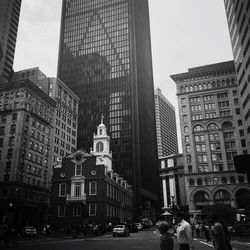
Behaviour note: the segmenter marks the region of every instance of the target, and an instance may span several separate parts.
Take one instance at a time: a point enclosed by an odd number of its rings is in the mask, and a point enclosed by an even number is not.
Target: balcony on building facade
[[[86,204],[86,194],[84,194],[80,196],[72,196],[68,194],[66,196],[66,202],[67,204],[72,203],[81,203]]]

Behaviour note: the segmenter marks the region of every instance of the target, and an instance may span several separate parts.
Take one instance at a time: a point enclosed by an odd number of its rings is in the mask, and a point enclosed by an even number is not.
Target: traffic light
[[[235,168],[238,173],[242,173],[247,174],[247,178],[249,183],[250,183],[250,156],[249,154],[247,155],[238,155],[234,157],[234,162]]]

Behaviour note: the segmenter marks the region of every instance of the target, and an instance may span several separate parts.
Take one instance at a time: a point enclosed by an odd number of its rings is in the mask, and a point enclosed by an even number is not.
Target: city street
[[[159,236],[153,234],[153,229],[150,230],[133,233],[128,237],[115,237],[115,238],[111,235],[103,235],[99,237],[88,238],[82,239],[48,239],[45,241],[34,241],[20,242],[18,247],[11,248],[13,249],[18,249],[33,250],[35,246],[37,250],[48,250],[52,249],[55,250],[59,249],[62,250],[71,249],[78,250],[82,249],[91,250],[104,250],[108,249],[117,250],[140,249],[147,250],[159,249],[160,240]],[[234,239],[232,243],[233,243],[233,250],[246,250],[250,248],[250,240],[245,239]],[[195,249],[204,250],[214,249],[213,248],[211,243],[206,243],[195,239]],[[179,249],[175,240],[175,250]]]

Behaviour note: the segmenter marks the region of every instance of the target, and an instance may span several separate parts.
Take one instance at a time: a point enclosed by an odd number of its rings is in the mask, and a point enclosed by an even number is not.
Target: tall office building
[[[0,5],[0,82],[1,80],[5,81],[8,80],[9,75],[12,71],[13,62],[14,58],[15,48],[17,33],[19,21],[19,16],[21,5],[21,0],[1,0]]]
[[[243,124],[244,123],[241,105],[241,100],[235,72],[234,61],[229,61],[205,66],[190,68],[187,72],[171,76],[176,83],[179,109],[184,161],[185,182],[190,213],[193,217],[201,216],[207,206],[224,203],[235,208],[245,208],[247,204],[245,197],[250,194],[250,190],[246,176],[235,172],[233,157],[238,154],[247,154],[246,133]]]
[[[102,114],[105,116],[104,120],[111,136],[111,148],[113,155],[113,161],[114,171],[127,179],[129,184],[133,185],[134,199],[134,217],[144,216],[153,217],[158,198],[158,179],[156,129],[155,124],[153,75],[152,71],[148,0],[85,0],[81,1],[73,0],[63,0],[62,15],[58,70],[58,77],[62,80],[80,97],[79,112],[78,146],[87,150],[91,147],[93,134]]]
[[[53,153],[51,147],[53,136],[53,120],[56,102],[46,94],[28,79],[6,83],[0,84],[0,182],[0,223],[7,224],[13,227],[23,228],[26,225],[40,226],[45,224],[48,215],[49,203],[49,193],[51,185],[52,173],[52,161]]]
[[[161,92],[162,91],[158,88],[157,88],[154,95],[155,99],[155,103],[156,125],[157,138],[158,154],[158,158],[168,156],[172,154],[177,154],[178,152],[178,146],[177,133],[176,124],[175,109],[174,107],[166,98]]]
[[[235,1],[231,0],[224,0],[228,22],[229,30],[234,58],[239,88],[240,92],[240,96],[242,100],[243,113],[245,126],[247,131],[247,145],[250,150],[250,1],[239,0]]]
[[[53,118],[52,127],[53,125],[53,166],[51,165],[50,167],[56,167],[56,165],[60,163],[62,158],[72,153],[76,148],[77,139],[78,115],[78,106],[79,98],[65,85],[60,79],[52,77],[52,78],[47,77],[38,67],[33,68],[22,70],[14,73],[11,77],[13,81],[28,79],[34,83],[50,97],[56,102],[55,115]]]

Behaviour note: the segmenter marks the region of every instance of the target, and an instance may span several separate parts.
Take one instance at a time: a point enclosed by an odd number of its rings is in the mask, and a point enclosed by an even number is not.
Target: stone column
[[[163,176],[162,179],[163,193],[164,207],[165,208],[169,207],[168,206],[167,197],[167,191],[166,180],[166,176]]]
[[[174,196],[175,200],[176,199],[176,195],[175,180],[174,175],[170,175],[172,176],[169,176],[169,185],[170,193],[170,197],[173,196]]]

